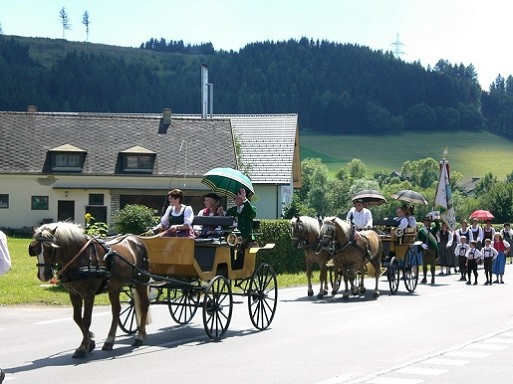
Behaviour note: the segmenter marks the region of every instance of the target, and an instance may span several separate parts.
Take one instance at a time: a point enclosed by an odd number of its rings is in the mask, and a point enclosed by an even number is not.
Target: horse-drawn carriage
[[[414,292],[418,283],[419,265],[418,257],[416,248],[419,244],[416,240],[417,236],[417,228],[408,228],[402,229],[394,226],[395,222],[379,221],[376,224],[376,229],[380,235],[381,239],[383,243],[384,255],[382,262],[382,275],[386,276],[388,281],[391,294],[396,294],[398,291],[400,280],[403,280],[406,288],[409,293]]]
[[[267,329],[275,316],[278,292],[276,275],[271,266],[264,262],[256,267],[257,253],[260,249],[271,249],[275,244],[267,244],[263,247],[243,247],[238,231],[221,231],[217,238],[202,239],[132,236],[122,236],[106,241],[87,237],[77,224],[60,222],[44,225],[38,228],[29,247],[29,253],[33,256],[38,256],[38,278],[47,282],[53,275],[53,269],[58,267],[62,283],[69,291],[74,310],[74,320],[82,331],[83,341],[73,356],[82,357],[95,348],[95,343],[89,330],[95,294],[108,291],[113,315],[111,327],[103,349],[113,349],[117,326],[129,334],[138,332],[133,345],[141,345],[146,334],[145,325],[150,304],[167,304],[172,318],[179,324],[186,324],[191,321],[198,308],[202,308],[203,328],[210,339],[219,340],[226,333],[231,320],[234,301],[233,296],[246,297],[251,322],[259,330]],[[194,224],[228,227],[233,224],[233,217],[196,217]],[[148,297],[148,286],[155,294],[153,298]]]

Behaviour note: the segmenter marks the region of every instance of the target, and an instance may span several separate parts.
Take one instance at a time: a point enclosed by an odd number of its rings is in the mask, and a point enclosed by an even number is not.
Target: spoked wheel
[[[400,275],[400,271],[397,259],[393,256],[389,264],[387,273],[387,277],[389,284],[390,289],[390,293],[394,295],[397,293],[399,285]]]
[[[253,324],[257,329],[262,330],[268,328],[272,321],[276,311],[278,291],[276,274],[270,265],[263,263],[254,272],[251,278],[248,294],[248,306],[250,318]]]
[[[417,254],[414,248],[410,247],[405,256],[404,267],[404,271],[403,273],[405,286],[408,292],[414,292],[416,288],[418,282],[419,262],[418,264]]]
[[[121,309],[119,318],[118,322],[119,326],[125,333],[130,334],[135,334],[139,328],[135,309],[134,296],[132,289],[134,287],[130,285],[122,288],[120,298]]]
[[[221,339],[228,329],[231,320],[233,307],[233,299],[230,282],[224,277],[219,275],[210,281],[204,291],[203,312],[203,323],[205,331],[210,338],[217,341]]]
[[[192,287],[176,288],[168,288],[168,308],[171,316],[175,322],[182,325],[187,324],[192,320],[199,306],[200,291],[196,289],[196,290]]]

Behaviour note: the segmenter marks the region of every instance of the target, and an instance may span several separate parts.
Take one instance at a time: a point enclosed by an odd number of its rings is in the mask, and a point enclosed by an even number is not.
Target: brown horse
[[[120,291],[125,284],[134,284],[135,290],[134,295],[139,331],[132,345],[141,346],[146,334],[145,326],[148,320],[149,302],[146,283],[148,279],[142,271],[147,270],[147,252],[143,243],[135,236],[118,237],[106,242],[87,237],[79,225],[67,222],[44,224],[35,230],[34,239],[29,245],[29,255],[38,257],[38,278],[44,282],[52,278],[54,269],[58,270],[60,282],[68,290],[73,309],[73,317],[82,332],[82,342],[73,354],[73,358],[81,358],[95,348],[94,336],[90,330],[93,309],[96,293],[108,292],[111,304],[112,318],[111,326],[102,350],[111,350],[114,343],[121,309],[120,298]]]
[[[331,258],[330,252],[323,250],[317,254],[317,248],[319,243],[320,231],[319,220],[308,216],[301,216],[290,220],[291,230],[292,246],[296,249],[303,248],[305,253],[306,271],[308,282],[308,296],[313,296],[312,279],[312,267],[315,262],[320,266],[320,278],[321,286],[317,297],[321,298],[328,293],[327,272],[326,262]]]
[[[321,227],[320,244],[319,249],[324,249],[329,251],[333,257],[333,262],[337,271],[341,272],[344,278],[345,285],[344,298],[349,298],[349,289],[348,285],[350,282],[351,288],[351,293],[356,294],[359,292],[363,294],[365,291],[363,276],[358,289],[354,282],[358,272],[363,274],[368,263],[374,268],[369,268],[369,272],[372,272],[375,278],[375,284],[374,297],[380,296],[379,287],[379,282],[381,263],[383,252],[382,240],[376,232],[372,230],[359,231],[355,233],[355,241],[351,241],[350,235],[352,229],[350,224],[336,217],[328,217],[324,221]]]

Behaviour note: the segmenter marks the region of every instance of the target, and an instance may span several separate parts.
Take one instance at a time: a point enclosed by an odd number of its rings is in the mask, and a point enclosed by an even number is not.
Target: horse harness
[[[311,251],[315,251],[318,249],[320,241],[319,239],[314,243],[313,244],[308,241],[308,237],[303,229],[303,222],[300,220],[298,218],[294,224],[294,230],[292,234],[291,238],[293,242],[296,241],[298,245],[299,248],[304,248],[302,249],[310,248]],[[294,232],[297,233],[297,236],[294,236]]]
[[[334,235],[323,235],[326,237],[331,238],[329,247],[330,251],[333,255],[346,251],[348,248],[353,247],[358,249],[362,252],[364,261],[367,259],[371,259],[371,254],[369,245],[370,243],[368,237],[360,233],[359,233],[353,237],[353,239],[349,239],[343,246],[339,246],[336,238],[336,228],[334,223],[330,222],[323,224],[329,226],[329,232]],[[356,237],[359,236],[365,240],[365,250],[356,243]]]

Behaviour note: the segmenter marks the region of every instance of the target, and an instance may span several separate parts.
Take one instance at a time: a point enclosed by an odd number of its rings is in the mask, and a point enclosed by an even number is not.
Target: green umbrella
[[[223,193],[228,196],[235,197],[241,188],[245,188],[247,195],[254,194],[254,190],[250,179],[246,175],[239,171],[228,167],[223,168],[215,168],[205,173],[201,182],[217,193]]]

